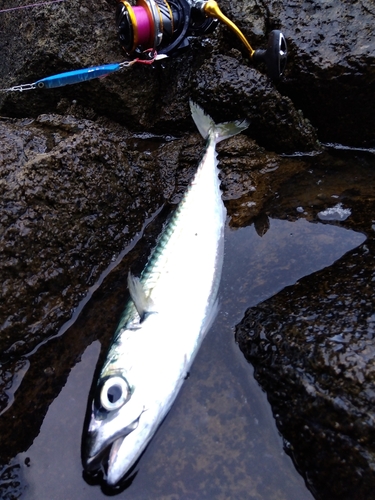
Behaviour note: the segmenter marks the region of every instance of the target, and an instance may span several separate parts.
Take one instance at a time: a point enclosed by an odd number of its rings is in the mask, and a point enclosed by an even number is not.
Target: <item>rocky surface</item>
[[[34,121],[4,121],[0,124],[2,165],[0,177],[1,203],[1,251],[2,301],[1,312],[2,333],[0,343],[1,359],[26,353],[39,342],[56,331],[67,314],[77,305],[77,301],[97,279],[104,268],[141,229],[145,218],[149,217],[161,203],[163,189],[160,177],[161,171],[150,167],[148,152],[133,153],[126,151],[126,134],[118,128],[60,115],[43,115]],[[140,204],[146,208],[140,213]]]
[[[219,115],[227,117],[246,114],[252,119],[255,137],[269,148],[282,150],[295,148],[312,149],[317,136],[305,118],[309,119],[318,132],[320,141],[372,146],[374,123],[373,110],[374,82],[374,57],[372,30],[375,12],[370,0],[338,2],[334,0],[312,2],[305,0],[290,2],[247,0],[236,2],[223,1],[219,3],[223,11],[236,22],[255,48],[265,47],[270,29],[281,29],[287,38],[290,55],[284,79],[276,88],[265,78],[249,63],[242,45],[226,27],[221,27],[203,41],[198,38],[193,39],[189,50],[175,58],[165,61],[154,68],[136,66],[103,80],[48,92],[40,90],[32,93],[0,95],[0,109],[2,114],[14,116],[34,116],[55,110],[63,96],[126,125],[144,130],[153,128],[163,132],[171,127],[189,127],[186,97],[190,94],[200,95],[213,109],[216,102],[224,106]],[[80,2],[67,1],[35,9],[6,12],[1,14],[0,46],[2,50],[0,73],[2,87],[34,81],[54,73],[125,59],[116,40],[113,1],[100,0],[95,6],[87,0]],[[4,8],[13,6],[12,1],[6,0]],[[304,118],[295,113],[303,109]]]
[[[269,20],[271,24],[280,23],[289,42],[290,56],[286,77],[279,91],[288,95],[296,106],[300,108],[318,130],[320,141],[331,142],[357,146],[372,146],[374,142],[375,119],[373,115],[375,90],[375,54],[372,35],[375,16],[374,4],[369,0],[354,1],[346,0],[338,2],[334,0],[314,1],[303,0],[290,2],[269,1]]]

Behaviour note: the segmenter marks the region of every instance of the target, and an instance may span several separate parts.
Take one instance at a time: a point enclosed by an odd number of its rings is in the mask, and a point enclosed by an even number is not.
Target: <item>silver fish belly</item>
[[[240,132],[248,126],[246,122],[235,122],[216,125],[197,105],[191,103],[192,114],[201,135],[207,139],[207,147],[195,175],[178,207],[161,236],[140,278],[129,276],[128,283],[131,297],[118,326],[99,377],[88,428],[84,433],[82,459],[84,468],[89,471],[104,468],[107,484],[116,485],[141,455],[174,401],[217,310],[217,296],[223,260],[223,237],[226,212],[221,196],[216,154],[216,143]],[[106,467],[102,466],[103,457],[108,457]]]

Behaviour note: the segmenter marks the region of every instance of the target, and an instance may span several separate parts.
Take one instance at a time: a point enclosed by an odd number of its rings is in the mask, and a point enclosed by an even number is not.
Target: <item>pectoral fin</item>
[[[139,278],[134,276],[129,272],[128,277],[128,287],[131,298],[140,317],[140,322],[144,321],[148,314],[155,312],[153,308],[153,302],[150,296],[147,296],[143,286]]]

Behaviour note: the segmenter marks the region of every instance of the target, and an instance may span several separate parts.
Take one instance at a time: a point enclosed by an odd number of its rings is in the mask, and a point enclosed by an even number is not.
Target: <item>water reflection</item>
[[[40,433],[26,452],[19,454],[17,458],[23,466],[23,478],[27,485],[25,498],[62,500],[77,498],[86,498],[77,492],[77,483],[80,483],[80,491],[90,499],[90,488],[81,478],[80,455],[80,445],[82,425],[86,409],[87,395],[90,388],[96,364],[100,351],[100,344],[98,340],[87,347],[80,361],[71,372],[66,384],[59,395],[50,406],[42,425]]]
[[[260,237],[254,226],[238,229],[226,228],[226,255],[220,294],[221,310],[199,353],[191,373],[170,413],[138,464],[136,477],[128,490],[119,494],[118,498],[146,499],[242,498],[281,499],[297,498],[301,500],[312,498],[283,448],[282,440],[278,433],[265,395],[253,379],[251,370],[233,341],[233,328],[242,317],[246,308],[276,293],[285,286],[295,283],[299,278],[331,264],[349,250],[363,242],[363,235],[340,227],[310,223],[302,219],[292,222],[269,219],[269,230]],[[38,436],[30,448],[17,456],[21,477],[27,486],[21,498],[58,500],[73,498],[96,500],[105,496],[100,487],[90,486],[83,480],[80,459],[80,440],[88,393],[100,349],[98,343],[93,343],[86,349],[81,361],[72,369],[66,385],[49,409]],[[95,323],[95,314],[88,303],[89,313]]]

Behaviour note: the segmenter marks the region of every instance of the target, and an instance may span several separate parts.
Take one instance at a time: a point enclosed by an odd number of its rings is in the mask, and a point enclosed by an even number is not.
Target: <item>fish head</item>
[[[87,429],[83,437],[82,458],[84,469],[88,472],[93,472],[104,468],[107,461],[107,475],[116,455],[116,451],[125,438],[138,427],[140,418],[144,411],[144,407],[134,390],[123,375],[119,373],[114,373],[99,380],[91,407]]]

